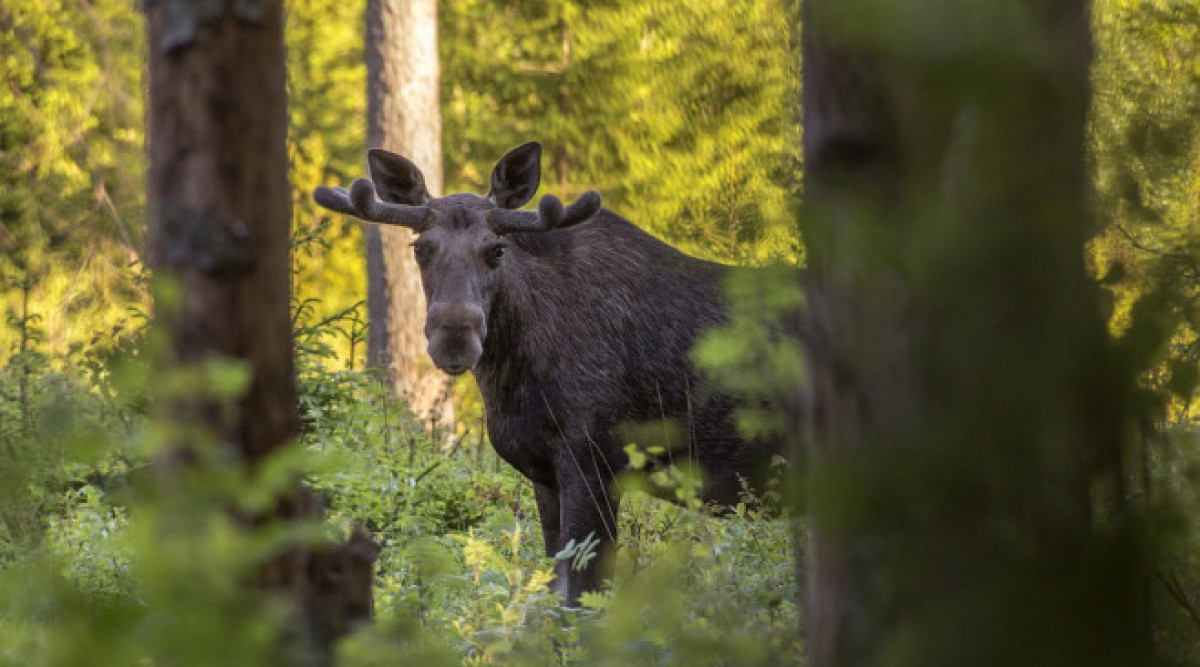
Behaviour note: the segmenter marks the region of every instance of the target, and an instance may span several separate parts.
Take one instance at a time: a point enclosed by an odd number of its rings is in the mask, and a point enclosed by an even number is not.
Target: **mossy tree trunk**
[[[1106,334],[1097,287],[1085,275],[1084,246],[1094,232],[1084,153],[1090,47],[1085,0],[933,3],[867,0],[806,0],[803,6],[804,228],[814,280],[809,299],[817,331],[812,351],[809,508],[813,535],[807,565],[807,628],[812,665],[1146,665],[1147,637],[1139,569],[1139,522],[1125,504],[1123,459],[1131,436],[1133,372]]]

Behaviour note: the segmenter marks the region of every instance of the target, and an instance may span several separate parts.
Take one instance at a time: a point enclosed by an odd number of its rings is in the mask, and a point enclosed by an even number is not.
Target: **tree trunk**
[[[367,0],[365,50],[368,74],[368,145],[399,153],[411,159],[423,171],[430,194],[440,196],[442,189],[442,166],[436,0]],[[368,366],[377,369],[400,396],[406,398],[415,413],[435,426],[452,428],[454,415],[449,393],[450,377],[436,370],[427,356],[423,329],[426,307],[418,268],[410,248],[415,235],[406,228],[368,224],[365,229],[368,275]]]
[[[148,2],[149,68],[149,146],[150,260],[158,281],[167,278],[179,286],[176,298],[162,296],[174,290],[159,291],[155,312],[170,335],[168,367],[187,368],[219,357],[244,362],[251,372],[249,387],[234,406],[219,397],[199,395],[205,388],[196,387],[192,396],[164,398],[183,433],[208,432],[243,465],[252,467],[299,435],[299,424],[290,320],[289,241],[291,202],[288,171],[282,0],[263,0],[257,3],[234,3],[212,12],[200,3]],[[346,630],[346,622],[370,613],[369,589],[345,596],[331,590],[329,582],[370,579],[372,553],[361,536],[348,545],[324,548],[297,548],[262,565],[256,585],[292,598],[301,611],[294,635],[322,662],[328,662],[333,635]],[[320,511],[297,484],[279,503],[274,519],[313,519]],[[168,487],[174,466],[162,465]],[[175,462],[188,460],[188,451],[179,451]],[[251,525],[269,517],[245,517]]]
[[[1089,53],[1087,9],[1083,0],[932,3],[867,0],[806,0],[803,5],[804,223],[813,278],[809,301],[816,331],[811,351],[808,507],[812,524],[805,606],[811,663],[816,667],[852,665],[1149,665],[1137,580],[1138,524],[1121,503],[1122,458],[1129,441],[1133,377],[1106,336],[1097,289],[1086,277],[1083,247],[1095,228],[1089,215],[1084,143]]]

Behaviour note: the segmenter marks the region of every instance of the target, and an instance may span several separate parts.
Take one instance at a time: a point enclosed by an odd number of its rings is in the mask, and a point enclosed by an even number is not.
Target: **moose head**
[[[420,272],[427,305],[425,328],[429,354],[437,367],[454,375],[473,369],[482,355],[490,309],[495,297],[504,289],[506,265],[522,259],[507,235],[519,232],[543,232],[576,225],[591,218],[601,207],[601,197],[591,190],[566,207],[553,195],[542,196],[536,211],[515,210],[530,201],[540,184],[541,144],[532,141],[509,151],[496,163],[491,175],[491,189],[486,197],[462,192],[435,199],[428,193],[422,173],[408,158],[380,149],[371,149],[368,154],[371,179],[356,179],[349,189],[319,186],[312,196],[323,207],[371,222],[408,227],[418,234],[413,249]]]

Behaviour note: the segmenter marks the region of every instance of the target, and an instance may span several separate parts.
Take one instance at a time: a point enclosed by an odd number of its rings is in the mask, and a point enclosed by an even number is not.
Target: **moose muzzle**
[[[427,350],[435,365],[443,371],[457,375],[473,368],[483,353],[482,343],[486,335],[486,319],[483,311],[479,306],[469,303],[435,303],[428,309],[425,332],[428,343]]]

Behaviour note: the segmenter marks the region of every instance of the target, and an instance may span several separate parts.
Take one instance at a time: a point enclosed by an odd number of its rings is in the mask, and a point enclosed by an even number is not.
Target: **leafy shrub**
[[[588,595],[582,608],[564,609],[548,587],[555,561],[545,556],[530,484],[493,453],[476,433],[451,441],[422,431],[401,403],[387,395],[370,374],[355,370],[328,371],[313,354],[300,357],[303,441],[250,475],[201,436],[196,464],[166,488],[145,472],[154,453],[182,434],[177,425],[146,414],[146,396],[174,391],[236,394],[246,374],[224,362],[171,377],[147,374],[135,343],[115,352],[77,351],[77,374],[65,375],[37,362],[0,371],[0,414],[31,417],[4,421],[0,552],[0,665],[264,664],[278,648],[287,606],[244,585],[254,566],[282,545],[319,538],[319,526],[246,526],[231,518],[230,508],[260,508],[299,470],[326,505],[326,531],[360,524],[384,547],[376,564],[376,621],[341,642],[340,665],[367,665],[419,661],[423,664],[773,664],[801,660],[788,521],[764,518],[753,500],[725,519],[709,517],[696,501],[687,475],[663,473],[658,486],[677,485],[685,506],[665,504],[629,489],[622,518],[622,542],[613,591]]]

